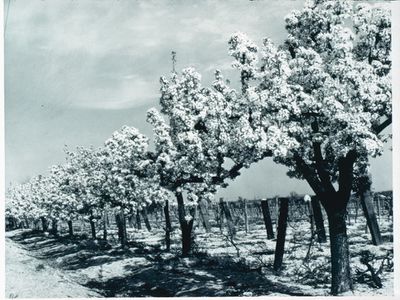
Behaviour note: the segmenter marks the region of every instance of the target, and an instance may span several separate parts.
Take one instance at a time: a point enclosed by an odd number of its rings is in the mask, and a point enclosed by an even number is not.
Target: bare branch
[[[380,124],[372,127],[373,131],[377,134],[381,133],[382,131],[392,123],[392,115],[389,115],[387,119]]]

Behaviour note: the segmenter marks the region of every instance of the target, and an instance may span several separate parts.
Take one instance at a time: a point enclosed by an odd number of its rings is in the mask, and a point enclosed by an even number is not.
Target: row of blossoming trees
[[[182,254],[189,255],[195,205],[201,199],[212,198],[218,187],[226,187],[228,181],[240,175],[240,170],[268,157],[288,167],[288,176],[306,180],[322,204],[328,216],[332,263],[332,293],[337,294],[351,289],[351,282],[345,217],[347,205],[352,191],[363,193],[368,192],[370,185],[368,174],[369,157],[380,155],[389,136],[381,132],[391,124],[391,28],[390,11],[381,7],[361,5],[354,6],[350,1],[335,1],[308,0],[303,10],[293,12],[286,17],[287,37],[279,47],[266,38],[260,48],[241,33],[234,34],[229,41],[229,53],[234,59],[233,65],[239,72],[241,88],[237,90],[226,81],[217,69],[211,87],[202,86],[201,77],[193,68],[183,69],[182,74],[172,73],[169,79],[161,78],[160,111],[152,109],[147,112],[147,120],[154,128],[154,147],[149,147],[149,139],[134,128],[126,126],[119,130],[98,149],[78,148],[75,152],[67,151],[67,163],[52,167],[47,177],[38,176],[10,190],[7,213],[13,216],[47,220],[64,220],[70,223],[80,215],[85,215],[91,222],[108,208],[119,212],[119,229],[123,238],[125,215],[143,208],[153,202],[164,202],[176,197],[182,240]]]

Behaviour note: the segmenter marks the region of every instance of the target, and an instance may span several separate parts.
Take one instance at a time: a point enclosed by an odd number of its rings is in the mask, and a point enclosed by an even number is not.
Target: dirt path
[[[6,237],[5,242],[6,268],[6,289],[5,294],[7,298],[58,298],[77,297],[81,298],[86,297],[98,297],[99,295],[92,291],[72,281],[68,277],[60,271],[50,267],[44,262],[29,255],[27,251],[21,248],[14,242]]]

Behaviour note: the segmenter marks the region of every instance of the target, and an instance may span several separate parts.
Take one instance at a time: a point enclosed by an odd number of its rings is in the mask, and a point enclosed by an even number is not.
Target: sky
[[[112,133],[124,125],[135,126],[150,137],[153,131],[145,120],[147,110],[158,105],[160,76],[168,75],[171,70],[171,51],[177,51],[177,69],[193,66],[202,74],[205,85],[212,80],[214,70],[218,68],[228,75],[233,74],[230,65],[231,59],[227,53],[227,42],[231,34],[237,31],[243,31],[259,44],[265,36],[279,43],[285,38],[284,17],[293,9],[299,9],[304,5],[302,0],[228,1],[199,1],[167,0],[163,1],[125,0],[11,0],[5,8],[7,22],[5,36],[5,157],[6,187],[12,182],[22,182],[38,174],[45,174],[50,166],[64,161],[63,149],[66,144],[70,149],[79,146],[100,146]],[[285,167],[274,164],[271,160],[265,160],[245,170],[228,188],[218,192],[218,197],[235,198],[241,196],[246,198],[284,196],[291,192],[312,193],[305,182],[287,178]],[[388,144],[383,156],[372,160],[373,189],[378,190],[392,189],[392,155]]]

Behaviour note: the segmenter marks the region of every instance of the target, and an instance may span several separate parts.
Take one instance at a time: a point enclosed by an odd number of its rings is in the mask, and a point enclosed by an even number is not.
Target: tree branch
[[[294,154],[294,158],[297,167],[303,176],[309,184],[313,190],[319,198],[321,202],[324,201],[324,200],[322,196],[325,192],[324,188],[322,184],[313,171],[304,161],[297,153]]]
[[[332,193],[336,192],[332,184],[329,173],[328,173],[324,167],[324,162],[322,154],[321,147],[320,143],[313,143],[314,155],[316,163],[316,166],[317,172],[322,184],[323,184],[324,188],[327,192]]]
[[[355,150],[350,150],[346,156],[339,159],[339,181],[338,179],[339,185],[339,190],[338,192],[342,199],[348,199],[351,193],[353,178],[353,166],[355,161],[357,157],[357,154]]]
[[[336,192],[332,184],[330,176],[328,172],[326,171],[324,163],[324,159],[322,153],[321,147],[321,143],[313,142],[313,149],[316,166],[317,173],[323,186],[326,191],[330,193],[334,193]],[[317,120],[316,120],[312,122],[311,126],[314,133],[317,134],[319,131],[319,125]]]
[[[383,122],[381,124],[377,125],[372,128],[375,133],[378,134],[380,133],[387,127],[392,123],[392,115],[389,115],[387,119]]]
[[[212,183],[215,184],[220,184],[224,182],[226,178],[233,179],[241,174],[240,173],[239,170],[244,166],[243,163],[238,163],[233,166],[230,170],[219,176],[213,176],[212,179]],[[166,188],[174,192],[177,188],[182,186],[187,183],[202,183],[204,182],[204,178],[196,176],[190,176],[189,178],[176,180],[174,183],[166,183],[162,184],[164,188]]]

